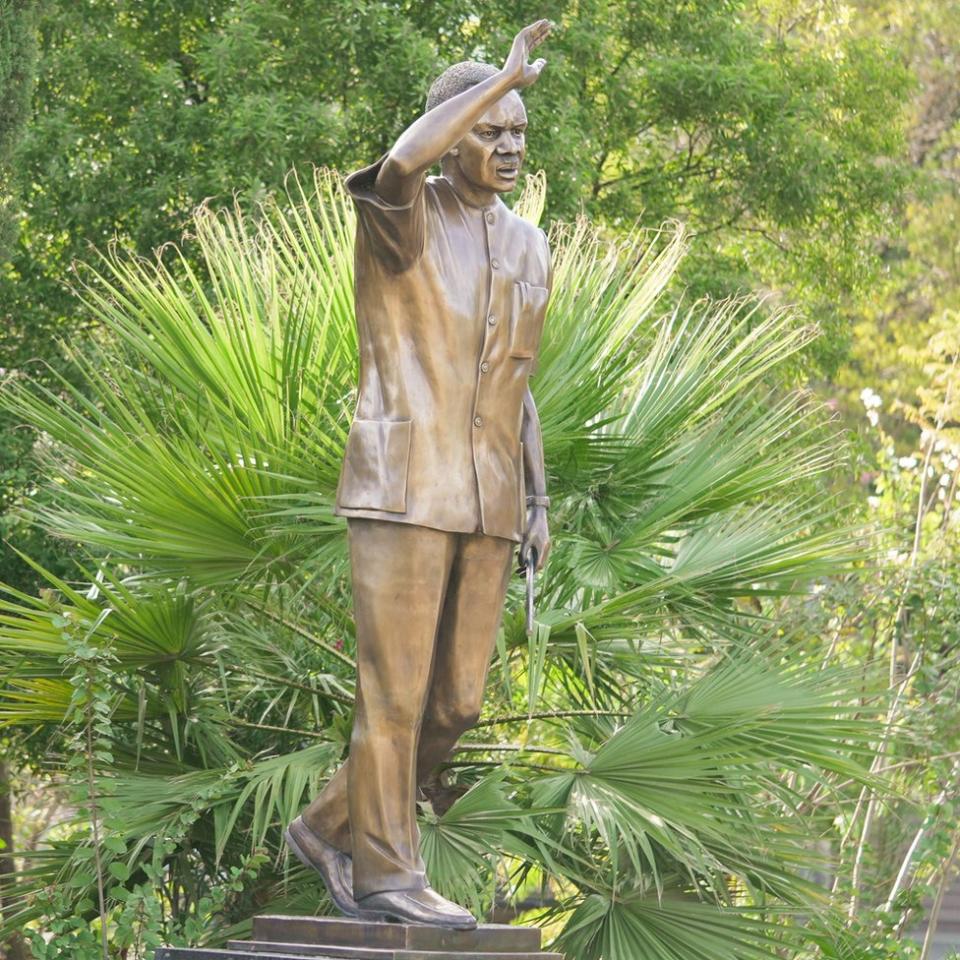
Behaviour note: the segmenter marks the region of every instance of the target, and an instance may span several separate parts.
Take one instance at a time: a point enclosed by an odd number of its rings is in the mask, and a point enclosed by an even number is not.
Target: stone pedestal
[[[565,960],[559,953],[541,953],[540,932],[537,928],[502,925],[481,925],[473,931],[455,931],[429,926],[332,918],[268,916],[254,918],[252,939],[248,941],[231,941],[225,949],[165,947],[158,949],[155,960],[333,960]]]

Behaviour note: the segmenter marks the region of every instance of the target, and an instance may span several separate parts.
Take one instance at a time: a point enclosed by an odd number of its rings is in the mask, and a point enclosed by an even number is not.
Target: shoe
[[[288,846],[301,862],[319,873],[336,907],[345,915],[355,917],[359,914],[359,908],[353,896],[352,859],[328,843],[317,834],[299,816],[283,831],[283,837]]]
[[[444,898],[428,886],[423,890],[401,891],[384,891],[368,895],[357,902],[360,920],[392,920],[405,923],[429,925],[457,930],[471,930],[477,928],[477,920],[470,912]]]

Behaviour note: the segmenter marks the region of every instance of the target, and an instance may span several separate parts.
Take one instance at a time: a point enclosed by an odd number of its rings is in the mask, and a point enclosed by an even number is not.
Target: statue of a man
[[[544,232],[513,214],[497,196],[515,189],[525,150],[526,112],[518,91],[536,81],[546,61],[528,59],[553,26],[543,19],[519,32],[502,69],[470,61],[445,70],[430,89],[425,111],[377,162],[352,174],[345,183],[356,205],[355,293],[360,355],[359,399],[346,447],[335,512],[347,518],[357,642],[357,702],[349,759],[284,834],[298,858],[319,871],[338,907],[347,915],[468,929],[477,925],[471,913],[434,892],[426,878],[415,815],[417,787],[477,720],[512,564],[513,547],[520,542],[520,563],[543,566],[550,546],[540,425],[528,381],[536,359],[551,283],[550,253]],[[425,175],[439,161],[441,176]]]

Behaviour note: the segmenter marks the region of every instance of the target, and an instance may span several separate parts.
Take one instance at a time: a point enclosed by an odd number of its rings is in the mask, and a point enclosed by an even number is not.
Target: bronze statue
[[[320,872],[336,905],[347,915],[471,929],[477,919],[430,888],[420,855],[415,813],[417,785],[448,755],[460,735],[477,721],[517,541],[522,565],[544,566],[550,546],[542,445],[538,415],[527,381],[534,367],[551,285],[550,255],[545,233],[511,212],[497,196],[515,188],[525,150],[526,111],[517,91],[535,82],[546,62],[528,56],[550,34],[551,22],[542,19],[518,33],[502,69],[470,61],[445,70],[430,89],[425,111],[377,162],[348,176],[346,183],[357,209],[355,292],[360,355],[359,398],[346,447],[335,512],[347,519],[357,637],[357,703],[349,757],[320,794],[285,831],[286,842],[302,861]],[[425,176],[439,160],[441,176]]]

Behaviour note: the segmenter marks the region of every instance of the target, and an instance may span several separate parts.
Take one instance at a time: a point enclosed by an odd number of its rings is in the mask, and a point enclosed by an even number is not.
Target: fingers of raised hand
[[[533,50],[537,46],[548,36],[551,31],[553,24],[547,19],[541,19],[525,28],[523,32],[528,52]]]

